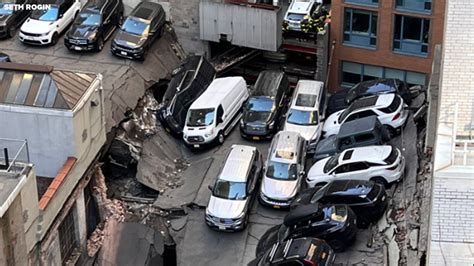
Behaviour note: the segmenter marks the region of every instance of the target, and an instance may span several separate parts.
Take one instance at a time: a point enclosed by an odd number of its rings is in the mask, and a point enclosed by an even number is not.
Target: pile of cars
[[[269,229],[260,240],[257,250],[255,265],[271,265],[295,260],[307,265],[318,265],[322,261],[331,263],[334,259],[334,252],[342,251],[355,240],[358,228],[366,228],[382,216],[388,206],[388,197],[385,188],[403,178],[405,159],[399,148],[389,145],[390,138],[401,133],[409,114],[406,103],[411,95],[396,89],[388,89],[387,83],[399,84],[397,80],[381,80],[382,85],[378,85],[377,81],[370,81],[370,86],[387,87],[377,90],[362,89],[368,84],[359,84],[347,92],[344,101],[348,106],[331,114],[326,118],[326,92],[322,81],[300,80],[292,91],[285,73],[278,71],[262,71],[254,85],[249,86],[242,77],[216,78],[212,66],[202,57],[194,56],[187,59],[174,71],[159,112],[159,119],[168,132],[180,137],[189,149],[202,149],[214,144],[221,145],[234,126],[238,124],[242,138],[255,141],[272,139],[266,158],[253,145],[232,145],[218,175],[209,188],[211,193],[205,216],[205,222],[212,229],[230,232],[244,230],[248,223],[252,204],[257,199],[262,206],[289,211],[282,223]],[[304,247],[293,256],[289,255],[294,243]],[[318,251],[312,250],[310,255],[306,254],[310,245],[318,246]]]
[[[107,40],[113,36],[114,32],[118,29],[112,41],[110,50],[114,55],[130,59],[144,60],[152,44],[163,34],[165,27],[165,11],[161,5],[153,2],[141,2],[135,7],[127,18],[124,17],[124,6],[122,0],[109,0],[87,1],[83,6],[79,0],[42,0],[38,2],[34,0],[20,1],[11,0],[11,3],[0,3],[0,37],[13,37],[20,27],[19,40],[23,43],[33,45],[55,45],[59,40],[60,36],[64,33],[64,44],[69,50],[78,52],[89,51],[101,51],[104,47]],[[9,4],[47,4],[51,7],[47,9],[38,9],[31,12],[26,9],[14,10],[9,8]]]

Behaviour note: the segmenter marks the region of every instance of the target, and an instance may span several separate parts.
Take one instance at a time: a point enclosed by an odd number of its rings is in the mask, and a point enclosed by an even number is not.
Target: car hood
[[[76,25],[72,25],[70,30],[68,32],[67,36],[71,38],[83,39],[87,39],[92,35],[96,34],[98,30],[98,26],[92,26]]]
[[[146,37],[130,34],[122,30],[119,30],[114,40],[116,44],[132,48],[135,48],[142,47],[145,42],[147,38]]]
[[[314,180],[315,178],[327,176],[327,174],[323,172],[324,167],[329,159],[330,157],[326,158],[325,158],[318,161],[312,166],[308,172],[307,177],[310,180]]]
[[[55,21],[42,21],[29,18],[23,23],[21,27],[21,31],[22,31],[35,34],[44,34],[49,32],[53,29],[52,26],[53,25]]]
[[[293,124],[286,122],[288,123],[285,123],[284,131],[290,131],[299,133],[305,140],[309,141],[315,138],[316,137],[315,134],[318,130],[319,125],[310,126],[306,125],[297,125]]]
[[[325,136],[328,136],[333,135],[338,133],[340,126],[338,119],[345,109],[344,109],[330,115],[326,120],[323,127],[323,131],[325,132]]]
[[[298,184],[297,180],[292,181],[288,180],[279,180],[271,178],[265,177],[264,176],[261,187],[261,192],[265,195],[273,199],[284,200],[291,199],[298,191]]]
[[[227,218],[225,219],[237,218],[244,211],[246,204],[246,200],[234,200],[224,199],[212,196],[211,195],[207,208],[207,210],[210,214],[219,218]]]

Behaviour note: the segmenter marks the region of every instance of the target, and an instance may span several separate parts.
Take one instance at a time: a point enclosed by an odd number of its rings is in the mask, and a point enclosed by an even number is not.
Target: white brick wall
[[[459,103],[458,135],[469,135],[474,133],[474,126],[473,122],[474,110],[474,10],[474,0],[449,0],[447,6],[446,20],[443,45],[444,53],[443,64],[441,72],[442,77],[441,86],[441,97],[440,116],[443,116],[443,112],[449,111],[450,107],[455,103]]]

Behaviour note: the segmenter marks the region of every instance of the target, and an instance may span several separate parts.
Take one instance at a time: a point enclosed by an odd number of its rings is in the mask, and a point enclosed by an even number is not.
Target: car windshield
[[[335,168],[338,164],[340,154],[336,154],[336,155],[330,157],[328,161],[326,163],[323,170],[325,172],[323,173],[327,173],[331,170]]]
[[[13,9],[10,7],[12,7],[11,5],[13,4],[9,3],[0,3],[0,15],[9,15],[13,13]]]
[[[126,20],[121,29],[125,32],[129,33],[133,35],[143,36],[147,36],[149,32],[149,22],[144,20],[137,19],[132,17],[131,17]]]
[[[31,17],[33,19],[41,21],[56,21],[58,18],[59,13],[59,9],[58,6],[52,5],[51,5],[49,9],[40,10],[36,10],[32,12]]]
[[[288,13],[287,18],[289,20],[295,21],[299,21],[303,20],[304,16],[305,16],[304,14],[292,13]]]
[[[245,107],[246,111],[246,118],[247,122],[261,121],[265,122],[269,120],[271,116],[274,107],[274,103],[272,99],[268,97],[263,97],[265,98],[251,98],[248,102]]]
[[[290,109],[289,113],[288,114],[288,118],[287,122],[291,124],[304,125],[317,125],[318,123],[318,112],[316,111],[307,111],[295,109]]]
[[[310,202],[313,203],[314,203],[320,200],[324,195],[326,191],[328,186],[325,186],[321,188],[315,192],[311,198]]]
[[[234,182],[223,180],[217,180],[213,190],[213,196],[225,199],[236,200],[243,200],[247,197],[246,192],[246,183],[244,182]]]
[[[270,178],[282,180],[296,180],[298,175],[297,170],[296,164],[292,164],[277,162],[270,161],[268,165],[267,170],[266,176]]]
[[[189,112],[186,126],[196,127],[197,126],[208,126],[214,123],[214,108],[207,108],[205,109],[190,109]]]
[[[97,13],[80,13],[74,23],[77,25],[92,26],[99,26],[101,22],[101,15]]]

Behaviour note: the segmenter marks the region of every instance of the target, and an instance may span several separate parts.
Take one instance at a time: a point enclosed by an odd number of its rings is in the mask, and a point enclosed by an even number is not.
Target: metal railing
[[[25,165],[30,163],[29,153],[27,140],[20,140],[14,139],[0,138],[0,172],[8,172],[19,173],[24,169]]]

